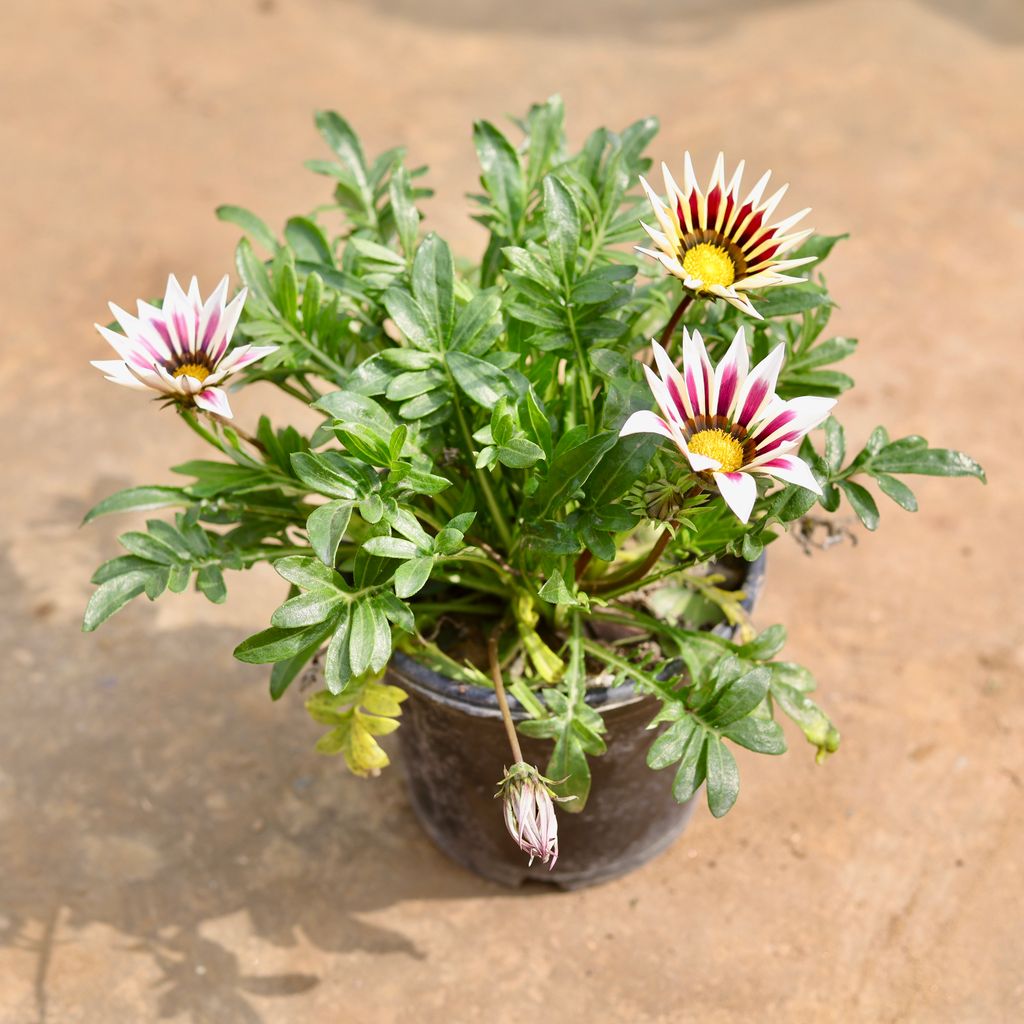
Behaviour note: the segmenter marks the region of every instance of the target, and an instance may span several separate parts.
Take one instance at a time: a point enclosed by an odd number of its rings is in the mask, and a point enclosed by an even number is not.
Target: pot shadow
[[[727,5],[709,5],[701,0],[651,0],[641,5],[625,5],[617,0],[566,0],[562,3],[489,4],[474,0],[450,0],[425,4],[417,0],[392,0],[386,5],[370,0],[342,0],[371,8],[373,13],[435,29],[460,30],[511,35],[593,37],[658,42],[657,34],[681,25],[688,33],[687,45],[699,45],[730,34],[741,20],[783,8],[819,6],[837,0],[765,0]],[[961,0],[917,0],[917,5],[956,22],[988,41],[1004,47],[1024,44],[1024,13],[1018,0],[977,0],[969,5]]]
[[[238,942],[238,925],[218,923],[229,915],[247,915],[245,933],[294,954],[280,957],[287,968],[306,945],[329,954],[365,953],[424,959],[427,953],[400,931],[364,918],[403,900],[497,897],[505,891],[456,867],[434,848],[413,819],[397,765],[371,782],[350,777],[342,764],[312,750],[318,730],[301,709],[302,694],[290,693],[275,707],[266,693],[267,670],[235,663],[229,654],[240,632],[197,620],[185,629],[154,630],[154,609],[139,598],[92,636],[82,636],[77,623],[29,611],[34,604],[5,551],[0,551],[0,594],[11,613],[0,625],[11,676],[0,690],[0,712],[6,725],[0,765],[0,946],[30,951],[35,957],[34,991],[38,1024],[48,1023],[47,990],[61,946],[77,941],[71,931],[95,925],[111,927],[128,941],[121,949],[149,958],[138,969],[140,990],[156,975],[160,1017],[183,1015],[197,1024],[259,1024],[261,1018],[250,997],[300,995],[318,984],[318,975],[304,972],[256,973],[219,936],[228,929]],[[123,524],[104,519],[92,526],[97,550],[108,553]],[[78,521],[90,502],[66,502],[64,524]]]

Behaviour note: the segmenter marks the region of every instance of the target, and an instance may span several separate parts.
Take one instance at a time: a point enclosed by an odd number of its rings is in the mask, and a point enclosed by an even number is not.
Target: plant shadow
[[[110,927],[129,941],[122,948],[149,959],[139,966],[140,988],[158,973],[157,1014],[205,1024],[260,1024],[255,997],[300,995],[320,983],[315,972],[258,973],[217,936],[240,925],[221,920],[243,913],[245,934],[282,949],[340,954],[359,952],[423,960],[427,953],[401,932],[364,917],[405,900],[499,896],[504,891],[457,868],[434,849],[412,817],[397,766],[370,782],[348,776],[340,763],[313,752],[317,729],[301,709],[302,694],[290,693],[275,707],[266,693],[266,672],[231,661],[237,631],[200,621],[181,629],[156,629],[153,608],[138,600],[90,637],[78,633],[78,623],[30,614],[32,603],[5,550],[0,555],[0,593],[10,613],[1,625],[10,676],[0,691],[0,711],[6,726],[0,766],[0,946],[32,951],[37,1022],[52,1024],[47,988],[62,946],[77,941],[73,932],[96,924]],[[97,551],[109,552],[121,523],[102,521],[94,526]],[[68,520],[80,518],[89,502],[67,502]]]

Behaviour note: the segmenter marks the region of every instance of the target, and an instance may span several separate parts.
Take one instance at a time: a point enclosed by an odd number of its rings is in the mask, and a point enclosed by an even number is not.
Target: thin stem
[[[508,704],[498,657],[498,642],[500,635],[504,628],[504,623],[501,623],[488,639],[488,656],[491,675],[503,721],[516,764],[524,761],[518,737]]]
[[[223,451],[223,445],[221,441],[207,430],[201,425],[192,411],[183,406],[179,406],[179,412],[182,418],[191,429],[206,442],[222,451]]]
[[[510,550],[512,546],[512,533],[502,513],[489,479],[486,473],[474,465],[473,469],[474,475],[494,523],[506,550]],[[466,452],[470,459],[474,458],[472,437],[459,400],[457,396],[453,400],[453,405],[463,438]],[[453,390],[455,385],[452,380]]]
[[[593,387],[588,365],[587,357],[577,331],[571,307],[567,306],[568,323],[576,352],[576,359],[579,372],[579,381],[584,401],[584,417],[589,430],[593,431],[595,423],[595,415],[593,405]]]
[[[585,549],[577,559],[575,565],[575,578],[578,582],[583,576],[593,558],[593,554],[589,549]]]
[[[615,589],[642,580],[647,573],[658,561],[672,538],[671,525],[665,527],[654,546],[640,564],[622,574],[597,581],[594,585],[589,588],[591,593],[600,593]]]
[[[667,349],[671,340],[672,334],[686,311],[693,302],[693,294],[684,292],[684,296],[676,308],[662,333],[660,340],[662,347]]]

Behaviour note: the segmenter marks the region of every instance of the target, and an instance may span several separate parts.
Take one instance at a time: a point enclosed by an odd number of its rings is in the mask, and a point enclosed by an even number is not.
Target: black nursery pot
[[[394,682],[408,692],[398,739],[413,809],[428,835],[449,857],[483,877],[513,887],[529,879],[571,889],[595,884],[631,871],[666,849],[685,830],[700,794],[681,806],[671,797],[672,771],[654,772],[644,762],[652,737],[646,728],[659,707],[655,698],[638,694],[631,684],[588,691],[586,702],[601,712],[606,724],[607,753],[591,759],[592,787],[585,810],[577,814],[558,808],[559,856],[553,871],[536,861],[531,867],[505,829],[501,807],[493,795],[511,757],[494,691],[456,682],[425,667],[403,654],[395,653],[389,670]],[[764,579],[764,555],[747,569],[740,587],[745,592],[744,607],[751,611]],[[551,741],[520,737],[525,761],[544,768],[551,754]],[[519,704],[509,698],[515,720],[529,717]],[[715,631],[730,636],[730,627],[721,625]]]

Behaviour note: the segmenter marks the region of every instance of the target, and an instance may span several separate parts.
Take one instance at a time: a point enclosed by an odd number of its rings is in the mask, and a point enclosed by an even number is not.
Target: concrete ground
[[[491,3],[345,0],[6,1],[0,38],[3,328],[2,638],[5,668],[0,707],[0,1020],[5,1024],[444,1022],[881,1022],[992,1023],[1024,1020],[1021,912],[1024,633],[1019,582],[1024,204],[1021,166],[1024,15],[1018,0],[779,0],[711,5],[682,0]],[[271,705],[262,670],[233,662],[232,645],[266,620],[280,593],[269,572],[253,575],[225,608],[186,596],[131,608],[91,637],[77,632],[93,565],[114,553],[124,519],[78,529],[83,510],[117,486],[168,480],[165,466],[199,453],[171,415],[103,382],[86,360],[108,356],[93,328],[106,302],[159,292],[168,270],[212,282],[230,267],[235,232],[211,215],[220,201],[252,206],[275,223],[324,199],[323,184],[300,166],[321,151],[310,120],[316,106],[344,110],[374,151],[399,141],[433,168],[432,224],[470,252],[481,240],[461,201],[475,179],[469,120],[517,111],[557,90],[566,96],[573,134],[655,113],[665,125],[654,153],[677,163],[688,146],[707,169],[720,147],[792,182],[793,208],[810,203],[819,229],[854,233],[829,263],[838,330],[863,339],[852,366],[860,385],[841,405],[852,442],[879,423],[969,451],[987,466],[991,481],[921,481],[917,516],[885,504],[881,532],[808,560],[790,540],[775,545],[759,623],[786,622],[792,656],[812,667],[844,736],[842,751],[822,768],[795,736],[786,759],[741,758],[744,791],[734,812],[717,823],[703,809],[675,848],[632,876],[584,893],[508,892],[466,874],[433,849],[413,821],[398,771],[363,783],[311,750],[317,731],[294,699]],[[266,399],[255,388],[236,402],[244,423]]]

